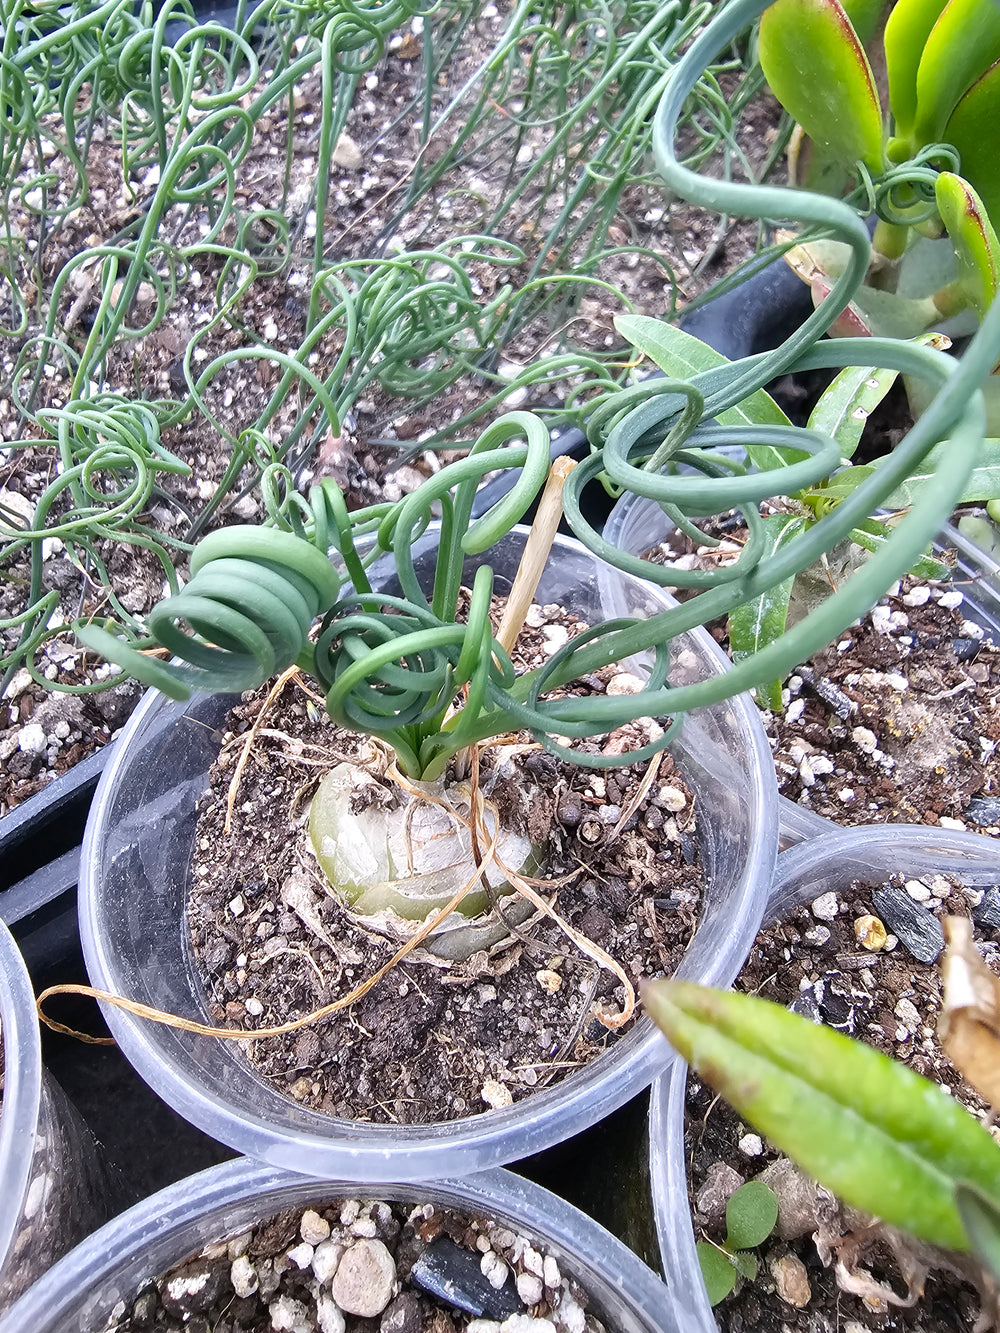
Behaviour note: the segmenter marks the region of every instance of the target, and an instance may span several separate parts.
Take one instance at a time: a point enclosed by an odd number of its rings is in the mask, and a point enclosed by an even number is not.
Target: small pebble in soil
[[[829,921],[835,919],[839,910],[837,895],[832,892],[827,892],[818,897],[812,904],[812,912],[814,916],[823,921]]]
[[[974,797],[970,802],[965,813],[968,822],[973,823],[980,827],[1000,826],[1000,797]]]
[[[906,891],[892,886],[887,886],[874,891],[873,900],[877,911],[908,951],[919,961],[933,963],[944,949],[944,939],[940,922],[925,908],[914,901]]]
[[[977,925],[984,926],[994,929],[1000,929],[1000,886],[994,886],[987,889],[983,894],[979,903],[973,906],[972,911],[973,919]]]
[[[777,1293],[782,1300],[796,1308],[805,1308],[813,1298],[806,1268],[802,1261],[792,1254],[786,1254],[771,1261],[769,1267]]]
[[[455,1308],[478,1317],[502,1320],[515,1313],[525,1305],[537,1304],[540,1293],[533,1302],[520,1299],[520,1287],[507,1275],[499,1287],[483,1272],[481,1255],[463,1249],[447,1238],[441,1238],[428,1246],[411,1270],[411,1281],[425,1291]]]
[[[864,949],[874,952],[878,952],[884,948],[887,937],[885,926],[879,918],[871,914],[867,914],[855,920],[854,925],[855,938]]]

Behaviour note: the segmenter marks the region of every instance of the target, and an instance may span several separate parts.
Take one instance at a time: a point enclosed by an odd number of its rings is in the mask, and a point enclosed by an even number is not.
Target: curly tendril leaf
[[[953,173],[941,172],[937,177],[936,196],[941,218],[953,246],[959,267],[959,275],[953,290],[948,292],[949,301],[957,297],[957,308],[972,307],[980,318],[985,315],[1000,289],[1000,243],[982,201],[969,183]],[[943,297],[940,293],[936,298],[940,306]]]
[[[99,625],[81,626],[77,633],[81,641],[139,679],[174,698],[185,699],[193,688],[236,692],[257,687],[271,675],[295,663],[304,652],[312,622],[336,597],[340,581],[327,556],[305,541],[283,532],[244,525],[214,532],[200,542],[191,559],[192,579],[181,592],[159,603],[146,617],[150,639],[181,659],[186,665],[160,662],[140,652]]]
[[[996,128],[1000,121],[1000,59],[978,78],[959,100],[946,126],[943,136],[960,154],[960,173],[975,189],[991,217],[1000,218],[1000,155],[996,150]]]
[[[821,149],[833,154],[847,167],[859,162],[878,175],[884,166],[882,113],[872,70],[863,46],[839,0],[777,0],[761,15],[758,48],[761,67],[774,95]]]
[[[996,1206],[1000,1199],[1000,1147],[974,1118],[936,1085],[870,1047],[764,1000],[675,981],[651,983],[643,991],[646,1008],[679,1052],[705,1080],[731,1103],[738,1113],[816,1179],[848,1203],[918,1237],[950,1249],[968,1250],[970,1241],[956,1205],[957,1183],[971,1179]]]
[[[658,170],[669,187],[688,200],[727,215],[740,215],[760,219],[790,218],[805,226],[818,226],[850,246],[851,261],[823,304],[780,347],[760,358],[748,358],[733,375],[729,383],[733,402],[740,401],[785,370],[828,329],[866,277],[871,250],[867,229],[855,210],[844,202],[804,191],[767,187],[705,177],[681,164],[674,149],[677,127],[688,99],[708,65],[766,8],[766,0],[734,0],[720,9],[669,73],[653,122],[653,147]]]

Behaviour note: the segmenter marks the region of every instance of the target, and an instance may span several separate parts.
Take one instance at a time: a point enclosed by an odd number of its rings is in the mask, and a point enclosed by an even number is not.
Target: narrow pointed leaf
[[[914,142],[916,146],[939,141],[959,100],[981,74],[1000,57],[1000,7],[995,0],[948,0],[926,40],[917,73],[916,86],[917,105],[914,126]]]
[[[839,0],[777,0],[761,16],[757,50],[764,75],[779,102],[821,148],[828,149],[847,165],[860,161],[876,174],[883,168],[883,136],[882,115],[874,78],[865,50]]]
[[[897,0],[887,20],[884,35],[884,43],[890,103],[897,134],[907,139],[912,133],[917,111],[917,75],[925,43],[944,6],[945,0]]]
[[[777,640],[785,630],[794,576],[739,606],[731,613],[728,623],[731,656],[734,662],[741,661]],[[763,516],[762,521],[768,537],[764,558],[768,558],[803,530],[807,521],[803,515],[778,514]],[[781,679],[760,683],[755,692],[760,704],[776,712],[782,707]]]
[[[984,502],[1000,496],[1000,439],[985,439],[980,446],[979,460],[969,476],[958,503]],[[884,502],[886,508],[899,509],[911,507],[927,487],[934,485],[942,467],[946,465],[950,442],[943,441],[932,448],[915,470]]]
[[[616,317],[615,326],[631,345],[648,357],[666,374],[678,378],[690,378],[696,374],[729,364],[726,358],[702,341],[665,322],[647,316],[625,315]],[[721,425],[767,424],[790,425],[789,419],[770,395],[760,389],[738,404],[718,414],[717,421]]]
[[[935,181],[935,196],[939,212],[955,251],[959,269],[959,281],[967,301],[982,319],[990,306],[1000,285],[1000,243],[981,200],[968,182],[953,173],[940,172]]]
[[[644,991],[645,1006],[679,1052],[708,1083],[727,1098],[740,1115],[806,1171],[848,1203],[932,1243],[965,1251],[970,1244],[955,1201],[957,1182],[972,1179],[989,1198],[1000,1200],[1000,1147],[977,1121],[937,1086],[870,1047],[756,997],[716,991],[683,981],[652,982]]]
[[[972,1250],[991,1274],[995,1282],[1000,1283],[1000,1205],[968,1182],[960,1182],[957,1187],[956,1196],[958,1209],[969,1238]]]
[[[971,86],[958,102],[945,129],[943,138],[958,150],[961,160],[961,175],[976,189],[992,221],[1000,220],[1000,155],[997,151],[996,134],[1000,119],[1000,60],[998,60]]]
[[[868,519],[850,532],[849,539],[866,551],[875,553],[886,545],[891,537],[891,527],[878,519]],[[911,566],[908,572],[919,578],[936,581],[947,580],[951,574],[950,567],[931,556],[926,554],[919,557]]]
[[[839,444],[843,458],[852,458],[871,413],[886,395],[897,377],[897,372],[863,367],[848,367],[839,373],[818,401],[808,421],[809,427],[833,436]]]

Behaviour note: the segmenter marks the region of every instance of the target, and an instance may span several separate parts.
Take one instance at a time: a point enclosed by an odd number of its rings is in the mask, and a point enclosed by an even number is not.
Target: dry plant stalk
[[[509,653],[519,636],[545,566],[563,514],[562,491],[565,481],[576,464],[573,459],[563,456],[553,461],[507,601],[496,637],[497,642]]]
[[[941,923],[947,946],[941,965],[943,1001],[938,1033],[944,1051],[970,1084],[994,1107],[1000,1106],[1000,980],[986,965],[974,944],[972,922],[965,917],[947,916]]]

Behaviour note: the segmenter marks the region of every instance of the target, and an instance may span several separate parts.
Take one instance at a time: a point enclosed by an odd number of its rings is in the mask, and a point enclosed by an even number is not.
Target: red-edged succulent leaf
[[[982,317],[992,303],[1000,286],[1000,243],[982,201],[968,182],[953,173],[940,172],[934,184],[938,210],[955,251],[959,268],[958,285],[967,303]]]
[[[758,51],[763,72],[776,97],[816,144],[848,165],[861,161],[876,174],[883,168],[882,115],[873,74],[863,46],[839,0],[777,0],[761,15]]]
[[[939,141],[959,100],[984,71],[1000,58],[1000,7],[995,0],[949,0],[926,38],[916,77],[916,112],[912,137],[916,146]]]
[[[962,96],[954,110],[945,129],[944,140],[956,147],[961,159],[961,174],[976,190],[992,219],[1000,220],[1000,154],[997,143],[997,129],[1000,124],[1000,59],[992,64]]]

